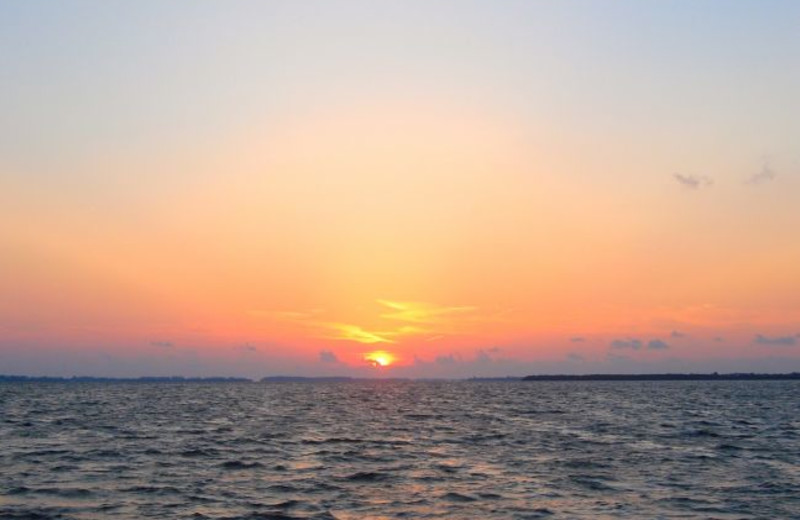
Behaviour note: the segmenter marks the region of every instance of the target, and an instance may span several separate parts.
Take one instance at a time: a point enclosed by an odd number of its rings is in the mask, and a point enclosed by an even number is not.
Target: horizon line
[[[329,382],[366,381],[543,381],[640,381],[755,380],[800,380],[800,372],[731,372],[727,373],[711,372],[632,373],[543,374],[537,374],[521,376],[471,377],[384,377],[269,375],[257,379],[237,376],[149,376],[119,377],[78,375],[66,376],[40,376],[13,374],[0,374],[0,382],[110,382],[175,383],[195,382],[226,383],[293,382],[312,381]]]

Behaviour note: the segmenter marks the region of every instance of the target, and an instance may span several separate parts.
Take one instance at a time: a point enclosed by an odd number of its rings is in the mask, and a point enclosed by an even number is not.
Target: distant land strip
[[[599,374],[577,375],[530,375],[522,378],[523,381],[695,381],[718,380],[796,380],[800,379],[800,372],[782,373],[735,373],[721,374],[716,373],[676,373],[654,374]]]
[[[66,377],[48,376],[1,375],[0,376],[0,382],[64,382],[68,383],[95,382],[116,382],[139,383],[174,383],[197,382],[218,383],[241,382],[247,383],[252,382],[250,379],[241,377],[193,377],[171,376],[166,377],[148,376],[132,378],[124,378],[81,376]]]

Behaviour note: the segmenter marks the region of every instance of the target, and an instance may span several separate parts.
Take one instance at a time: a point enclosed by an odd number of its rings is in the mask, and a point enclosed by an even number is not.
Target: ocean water
[[[219,384],[25,383],[0,384],[0,519],[130,519],[153,518],[226,519],[502,518],[517,519],[552,518],[800,518],[800,381],[682,382],[372,382]]]

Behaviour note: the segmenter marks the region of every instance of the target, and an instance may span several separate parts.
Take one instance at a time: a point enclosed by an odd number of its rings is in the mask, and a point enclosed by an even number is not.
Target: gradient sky
[[[800,2],[792,1],[306,1],[19,1],[0,4],[0,373],[43,375],[341,375],[446,377],[605,372],[800,370]],[[375,350],[396,358],[389,367],[375,368]]]

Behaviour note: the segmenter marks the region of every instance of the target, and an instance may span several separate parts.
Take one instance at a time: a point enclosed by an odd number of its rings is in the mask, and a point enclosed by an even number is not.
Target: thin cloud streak
[[[775,173],[767,163],[762,167],[761,171],[749,177],[745,180],[745,184],[753,186],[764,184],[773,181],[776,177]]]
[[[345,340],[354,341],[360,343],[370,344],[381,343],[395,343],[395,341],[385,336],[391,333],[381,332],[370,332],[356,325],[342,324],[326,324],[326,326],[331,328],[336,334],[322,336],[328,339],[339,340]]]
[[[659,339],[651,339],[647,345],[648,349],[655,350],[662,350],[669,349],[669,345],[665,342]]]
[[[633,338],[627,339],[619,339],[613,340],[610,344],[611,348],[622,349],[628,349],[639,350],[642,346],[641,340]]]
[[[470,306],[439,306],[434,304],[422,302],[404,302],[385,300],[377,300],[378,303],[393,310],[393,312],[381,314],[380,317],[386,319],[403,321],[415,323],[430,324],[441,323],[456,315],[462,315],[475,312],[478,307]]]
[[[773,337],[757,334],[753,342],[760,345],[773,346],[793,346],[797,344],[797,340],[800,334],[791,336],[777,336]]]
[[[686,175],[676,173],[672,176],[677,182],[687,189],[696,190],[704,187],[708,187],[714,184],[714,181],[710,178],[706,176]]]
[[[322,311],[251,311],[251,314],[309,329],[308,336],[322,339],[351,341],[366,344],[386,343],[391,344],[397,343],[404,338],[422,336],[421,340],[427,342],[438,341],[452,335],[465,332],[466,324],[479,318],[476,314],[477,306],[443,306],[431,303],[384,300],[376,300],[380,305],[392,311],[378,314],[377,318],[388,321],[392,326],[372,328],[345,321],[319,320]]]

